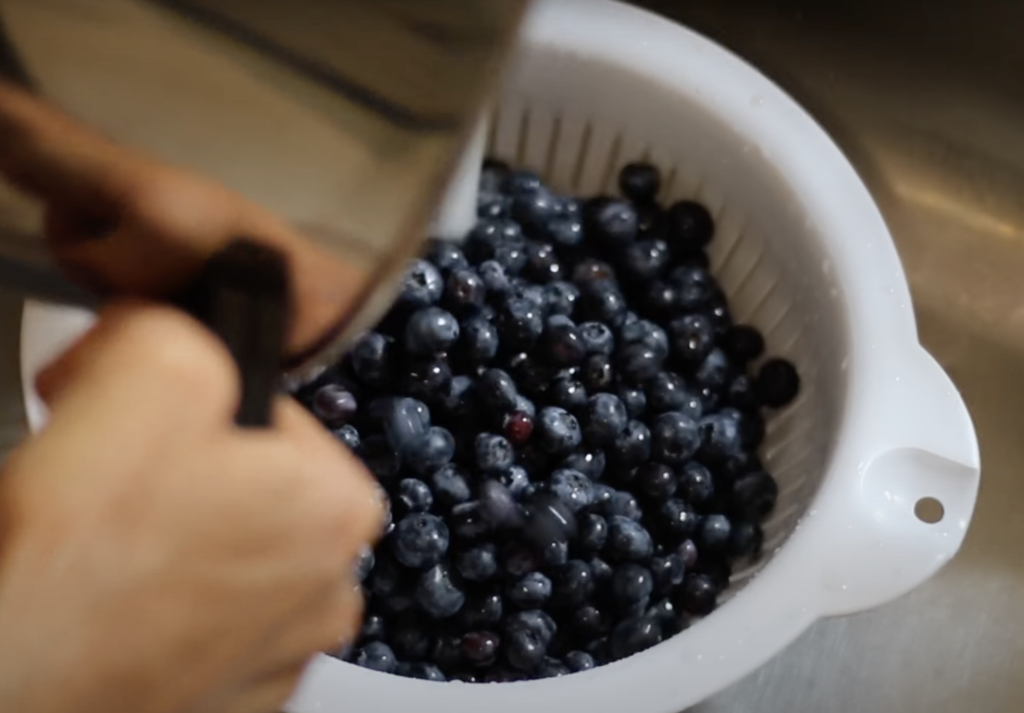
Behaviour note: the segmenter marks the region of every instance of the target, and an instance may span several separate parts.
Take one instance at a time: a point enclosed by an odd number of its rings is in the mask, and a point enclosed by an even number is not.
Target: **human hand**
[[[105,310],[94,330],[39,377],[38,388],[52,410],[48,428],[16,451],[4,465],[0,484],[0,710],[43,713],[131,711],[135,713],[260,713],[278,710],[313,652],[332,649],[356,634],[362,607],[352,567],[363,545],[378,535],[381,513],[374,484],[356,460],[294,402],[282,397],[276,402],[272,429],[238,429],[231,422],[239,399],[238,376],[224,347],[196,321],[170,308],[123,303]]]

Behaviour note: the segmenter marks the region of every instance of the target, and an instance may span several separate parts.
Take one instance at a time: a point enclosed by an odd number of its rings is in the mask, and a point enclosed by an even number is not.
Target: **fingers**
[[[54,411],[53,420],[83,418],[90,420],[103,419],[111,425],[131,421],[140,429],[176,425],[176,421],[193,421],[197,426],[208,427],[215,422],[230,423],[239,398],[239,378],[231,357],[220,341],[201,324],[175,308],[137,302],[124,302],[106,308],[91,331],[71,349],[41,373],[37,382],[41,395]]]

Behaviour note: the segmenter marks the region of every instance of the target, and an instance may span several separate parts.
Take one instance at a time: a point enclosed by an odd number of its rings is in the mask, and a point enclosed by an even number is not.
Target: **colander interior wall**
[[[713,272],[727,294],[735,322],[755,325],[767,337],[767,354],[788,358],[796,364],[803,381],[798,401],[770,418],[761,454],[766,466],[779,480],[780,496],[777,508],[765,524],[765,557],[736,570],[730,592],[749,579],[796,528],[826,470],[843,411],[848,332],[839,285],[834,282],[811,223],[803,215],[799,200],[772,166],[769,147],[751,145],[733,131],[726,118],[651,79],[588,56],[581,56],[544,44],[526,44],[513,60],[493,112],[488,143],[489,154],[540,173],[556,190],[581,196],[615,193],[617,169],[629,161],[643,159],[657,164],[663,172],[662,202],[692,197],[708,206],[716,220],[716,236],[709,250]],[[751,97],[750,111],[758,111],[759,97]]]

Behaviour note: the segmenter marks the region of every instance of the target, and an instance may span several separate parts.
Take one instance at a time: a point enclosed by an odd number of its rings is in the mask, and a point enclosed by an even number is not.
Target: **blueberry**
[[[610,328],[601,322],[586,322],[579,325],[578,333],[587,354],[597,354],[608,356],[612,354],[614,347],[614,336]]]
[[[679,486],[678,491],[681,498],[694,506],[699,507],[711,501],[714,495],[714,483],[710,471],[698,461],[689,461],[679,470]]]
[[[503,597],[495,592],[481,596],[468,599],[464,605],[459,615],[459,619],[463,627],[470,630],[492,626],[500,622],[503,614]]]
[[[409,353],[420,356],[429,356],[446,351],[454,344],[459,335],[459,324],[455,317],[449,312],[437,307],[427,307],[418,310],[409,316],[404,335],[404,346]]]
[[[445,361],[437,359],[426,359],[409,361],[405,364],[404,389],[407,394],[422,401],[432,402],[444,399],[446,395],[450,393],[453,375],[451,369]]]
[[[566,545],[577,533],[577,524],[574,514],[568,505],[551,493],[541,491],[528,498],[524,504],[523,513],[524,517],[523,534],[542,551],[553,543],[557,545]]]
[[[531,672],[539,666],[547,654],[547,645],[545,641],[534,633],[523,629],[516,629],[506,635],[504,651],[509,664],[520,671]]]
[[[518,578],[537,569],[539,565],[539,558],[535,549],[524,544],[513,540],[506,545],[503,552],[503,569],[507,575]]]
[[[592,489],[591,497],[592,499],[591,510],[600,514],[609,514],[608,511],[616,495],[616,490],[609,485],[602,483],[595,483]]]
[[[673,320],[670,324],[670,329],[672,336],[672,348],[674,356],[686,364],[694,366],[698,365],[707,357],[714,345],[714,327],[708,316],[698,313],[686,315]]]
[[[485,219],[479,221],[467,234],[463,248],[467,259],[470,263],[479,264],[489,259],[495,259],[508,271],[510,266],[503,261],[499,253],[502,246],[521,246],[525,244],[520,226],[513,221],[500,219]],[[517,268],[513,273],[518,273]]]
[[[394,673],[398,663],[397,658],[389,646],[379,641],[371,641],[362,646],[357,653],[354,662],[357,666],[384,673]]]
[[[718,292],[718,285],[708,270],[702,267],[683,265],[672,270],[668,276],[668,282],[674,288],[676,296],[675,307],[685,312],[695,312],[708,308],[712,301],[712,297]]]
[[[332,431],[338,440],[354,453],[360,452],[361,441],[359,432],[356,427],[350,424],[345,425]]]
[[[526,631],[534,634],[547,645],[553,638],[557,632],[558,628],[554,620],[546,612],[539,610],[528,610],[511,614],[506,620],[505,627],[507,634],[516,631]]]
[[[516,606],[522,609],[542,608],[552,596],[552,582],[548,577],[538,572],[532,572],[509,585],[506,591],[506,599]]]
[[[522,394],[518,394],[514,410],[526,415],[532,420],[536,419],[537,411],[536,406],[532,401]]]
[[[560,217],[549,221],[545,227],[544,234],[552,243],[561,248],[573,248],[581,244],[584,238],[584,228],[582,223],[579,219],[572,217]]]
[[[508,440],[501,436],[487,433],[481,433],[476,436],[474,443],[475,464],[482,472],[497,474],[505,471],[514,464],[514,451]]]
[[[354,417],[358,407],[356,399],[349,389],[339,384],[327,384],[317,389],[313,397],[312,404],[313,411],[316,416],[328,424],[339,425],[346,423]]]
[[[516,500],[520,500],[532,486],[527,470],[521,466],[514,465],[498,477],[498,481],[506,488],[511,496]]]
[[[472,268],[466,267],[454,270],[449,274],[446,284],[444,296],[445,305],[450,309],[458,313],[463,314],[484,302],[487,291],[486,285],[478,272]]]
[[[553,281],[544,286],[545,307],[549,315],[557,315],[572,316],[576,304],[579,298],[579,289],[570,282],[562,281]]]
[[[435,682],[446,682],[447,679],[438,667],[432,664],[421,662],[400,662],[395,671],[397,675],[409,678],[417,679]]]
[[[518,410],[514,410],[505,415],[502,424],[502,431],[507,440],[514,446],[520,446],[526,443],[532,434],[534,423],[533,418],[528,413]]]
[[[578,411],[585,407],[587,402],[587,393],[583,384],[574,377],[566,373],[555,377],[547,391],[547,400],[553,405],[569,411]]]
[[[694,573],[686,576],[678,598],[678,605],[687,612],[696,616],[705,616],[713,611],[717,602],[718,588],[709,576],[702,574]]]
[[[725,388],[731,377],[731,367],[724,352],[718,348],[714,348],[708,354],[698,368],[695,375],[696,382],[700,385],[716,392]]]
[[[611,656],[615,659],[625,658],[650,648],[662,642],[663,634],[660,623],[654,618],[642,615],[624,620],[617,625],[609,638],[609,647]]]
[[[562,462],[560,467],[579,471],[588,477],[591,481],[596,481],[601,478],[605,470],[606,460],[603,451],[599,450],[584,450],[572,454],[566,457]]]
[[[439,269],[426,260],[416,260],[406,269],[397,303],[410,309],[418,309],[434,305],[440,300],[444,287],[443,280]]]
[[[386,384],[391,372],[391,358],[392,346],[390,340],[382,334],[375,332],[369,332],[354,347],[350,355],[353,371],[358,379],[363,383],[369,386],[376,386]]]
[[[731,521],[723,514],[711,514],[702,518],[698,527],[696,535],[696,542],[701,552],[710,555],[716,555],[724,552],[728,548],[731,532]]]
[[[566,564],[569,559],[569,546],[567,540],[551,540],[542,546],[541,555],[541,561],[544,566],[550,568],[557,567]]]
[[[555,315],[547,318],[540,343],[540,353],[550,364],[563,367],[578,364],[585,356],[585,347],[579,336],[578,329],[571,319],[563,315]]]
[[[452,434],[446,428],[434,426],[430,428],[419,438],[411,443],[407,452],[408,456],[404,462],[414,473],[425,474],[434,472],[450,462],[454,454],[455,444]]]
[[[480,502],[474,500],[454,506],[451,511],[449,519],[452,535],[461,540],[468,541],[473,541],[488,533],[492,530],[492,522],[481,508]]]
[[[604,197],[589,199],[583,207],[584,226],[585,234],[599,244],[611,248],[620,248],[625,247],[635,240],[638,229],[638,217],[635,208],[626,201]]]
[[[443,619],[455,615],[465,602],[465,595],[452,582],[447,568],[442,565],[437,565],[422,574],[416,585],[415,598],[420,607],[430,616],[437,619]]]
[[[622,402],[617,396],[607,393],[598,393],[588,399],[587,407],[584,422],[584,435],[591,444],[598,446],[614,445],[616,439],[626,428],[628,421],[628,415]]]
[[[616,516],[620,516],[638,522],[642,519],[643,513],[634,495],[627,491],[618,490],[613,492],[610,499],[603,508],[603,514],[609,517]]]
[[[614,270],[608,263],[594,259],[587,259],[578,263],[573,270],[571,277],[573,283],[581,289],[590,288],[600,283],[613,283],[616,278]]]
[[[511,199],[506,195],[492,191],[481,190],[477,196],[477,209],[476,214],[478,218],[487,219],[492,219],[507,218],[510,210]]]
[[[573,673],[580,673],[584,671],[588,671],[597,666],[592,656],[586,652],[569,652],[564,659],[566,667]]]
[[[501,265],[509,276],[515,276],[519,274],[525,266],[527,262],[527,257],[525,251],[525,243],[520,240],[507,240],[499,242],[494,248],[493,253],[493,257],[494,261]]]
[[[719,291],[714,291],[708,301],[708,314],[714,327],[716,336],[720,339],[726,335],[733,325],[731,314],[723,294]]]
[[[579,532],[576,541],[580,549],[591,554],[595,554],[603,549],[608,537],[608,524],[604,518],[596,514],[586,514],[579,520]]]
[[[459,246],[449,240],[429,240],[425,258],[444,273],[458,268],[468,266],[468,262]],[[443,285],[438,292],[438,300],[443,290]]]
[[[544,659],[536,670],[536,677],[540,679],[553,678],[568,675],[573,672],[562,662],[549,656]]]
[[[528,298],[511,296],[501,303],[498,315],[498,331],[502,342],[510,349],[526,349],[531,348],[541,334],[544,326],[542,308]]]
[[[486,370],[481,374],[476,383],[476,392],[481,402],[488,408],[499,413],[503,413],[515,409],[518,394],[515,382],[509,374],[501,369],[492,368]]]
[[[501,639],[497,634],[487,631],[473,631],[465,634],[461,640],[461,649],[463,658],[472,665],[477,667],[488,666],[494,663],[501,645]]]
[[[668,265],[670,256],[668,245],[665,241],[658,239],[638,241],[628,246],[622,253],[622,263],[624,274],[637,283],[643,283],[659,276]]]
[[[399,482],[397,496],[393,502],[401,504],[404,513],[412,513],[427,512],[433,505],[433,496],[428,485],[419,479],[406,478]]]
[[[750,557],[759,555],[763,542],[764,536],[760,526],[755,522],[747,520],[732,521],[728,550],[730,556],[735,558]]]
[[[611,389],[614,382],[614,371],[608,357],[600,354],[595,354],[586,358],[580,372],[581,381],[587,390],[594,393]]]
[[[392,398],[371,404],[371,413],[378,412],[387,439],[391,447],[403,458],[407,458],[418,443],[425,435],[430,425],[429,411],[422,402],[409,398]]]
[[[441,504],[447,507],[451,507],[469,501],[471,497],[470,487],[465,477],[454,464],[447,464],[433,473],[430,479],[435,498]]]
[[[676,288],[670,284],[661,280],[653,280],[646,289],[643,300],[643,304],[652,317],[662,320],[668,320],[675,313],[678,296]]]
[[[740,363],[745,363],[756,359],[763,354],[765,347],[764,338],[756,328],[745,325],[734,325],[727,332],[724,341],[724,351],[734,360]]]
[[[483,544],[458,552],[454,558],[456,569],[467,580],[478,582],[488,581],[498,573],[497,547],[491,543],[483,543]]]
[[[488,294],[498,296],[504,295],[510,288],[510,280],[503,266],[495,260],[485,260],[478,266],[477,271]]]
[[[548,222],[557,216],[560,202],[549,192],[541,186],[529,191],[521,191],[513,194],[511,212],[513,219],[520,223],[527,234],[533,236],[542,235]]]
[[[629,418],[635,419],[641,417],[646,409],[647,399],[644,390],[635,386],[621,385],[617,391],[617,395],[625,407]]]
[[[766,472],[757,471],[738,478],[733,484],[730,496],[732,509],[738,514],[753,519],[762,519],[769,514],[774,507],[778,496],[778,486],[774,478]]]
[[[651,428],[652,447],[651,454],[655,460],[671,465],[681,465],[696,453],[700,445],[700,432],[696,422],[679,412],[670,411],[659,415],[654,421]]]
[[[608,538],[603,552],[611,559],[617,561],[643,561],[650,557],[653,551],[653,544],[650,534],[638,523],[628,518],[620,516],[611,516],[608,520]]]
[[[497,353],[499,345],[498,329],[487,320],[478,317],[465,320],[460,327],[460,336],[455,348],[455,353],[458,358],[470,365],[485,364],[492,360]]]
[[[449,531],[443,520],[436,516],[424,513],[417,513],[408,516],[399,521],[392,536],[392,548],[396,557],[401,564],[414,569],[426,569],[438,564],[448,550],[449,542]]]
[[[575,607],[583,605],[590,600],[595,588],[595,581],[592,568],[588,563],[581,560],[574,559],[567,561],[554,569],[553,580],[553,594],[555,605],[559,607]]]
[[[744,448],[739,412],[722,411],[700,419],[700,425],[702,444],[700,450],[700,457],[702,461],[713,465],[724,461],[728,458],[737,454]]]
[[[652,413],[660,414],[669,411],[679,411],[689,416],[694,417],[690,411],[688,402],[694,402],[699,409],[699,400],[686,387],[684,379],[674,372],[661,371],[650,379],[644,386],[647,402]],[[698,411],[695,417],[701,416]]]
[[[761,367],[755,383],[755,390],[761,402],[766,406],[773,408],[781,408],[794,400],[799,391],[800,381],[797,371],[791,363],[782,359],[772,359],[765,362]]]
[[[363,584],[365,590],[369,592],[378,599],[385,599],[396,594],[403,585],[403,571],[398,564],[389,557],[376,557],[375,566]]]
[[[689,569],[696,564],[698,557],[698,551],[694,542],[689,539],[685,539],[679,546],[676,551],[683,560],[685,567]]]
[[[671,553],[667,555],[652,558],[650,565],[654,586],[654,592],[663,595],[667,594],[683,582],[686,570],[684,559],[679,553]]]
[[[760,407],[760,401],[756,393],[754,382],[748,375],[741,373],[734,377],[727,388],[726,394],[728,403],[732,406],[744,412],[756,412]]]
[[[559,261],[553,244],[531,241],[526,244],[526,254],[527,262],[523,272],[526,278],[538,283],[546,283],[559,280],[563,277],[562,267]]]
[[[698,517],[687,503],[678,499],[669,499],[662,504],[659,510],[659,516],[658,523],[668,537],[678,540],[688,538],[694,535],[697,529]]]
[[[635,467],[648,460],[651,450],[651,435],[649,430],[643,422],[636,420],[630,420],[623,431],[617,437],[610,451],[616,463],[621,466],[628,467]]]
[[[575,449],[580,443],[582,439],[582,433],[576,418],[564,409],[556,407],[544,407],[540,412],[538,424],[539,428],[539,440],[542,447],[546,452],[553,454],[567,453]]]
[[[385,639],[386,629],[385,618],[380,614],[370,612],[364,618],[360,633],[360,639],[364,641],[374,641]]]
[[[713,218],[705,207],[698,203],[691,201],[683,200],[674,204],[669,208],[667,217],[670,240],[675,248],[687,252],[696,252],[701,250],[709,244],[714,234],[714,225]]]
[[[584,641],[588,641],[608,633],[609,623],[602,611],[591,604],[580,607],[573,611],[569,620],[570,625],[575,633]],[[608,573],[609,580],[612,574]]]
[[[591,504],[592,482],[581,472],[574,470],[562,468],[553,472],[548,481],[548,487],[552,493],[574,513],[578,513]]]
[[[578,310],[581,316],[586,320],[602,322],[614,329],[621,327],[625,320],[627,309],[625,297],[613,283],[600,282],[591,284],[587,288],[582,290],[578,304]]]
[[[638,468],[636,478],[637,485],[642,493],[653,500],[661,502],[670,498],[675,494],[678,487],[678,480],[676,474],[670,466],[655,461],[651,461]]]
[[[650,570],[640,565],[632,563],[626,563],[617,568],[613,576],[611,584],[611,591],[614,603],[617,610],[628,616],[640,613],[647,608],[655,584]]]
[[[650,163],[634,162],[625,165],[619,170],[618,181],[619,189],[627,198],[638,203],[646,203],[654,200],[659,192],[661,184],[660,171]]]
[[[509,488],[499,480],[486,480],[479,486],[479,502],[482,515],[494,528],[512,528],[522,526],[522,516],[516,500]]]
[[[643,343],[632,343],[624,346],[619,352],[616,363],[622,376],[632,384],[640,383],[653,377],[661,370],[665,360],[664,356],[660,355],[657,350]]]
[[[404,659],[422,659],[428,656],[432,647],[431,636],[418,623],[414,615],[407,614],[396,621],[390,642],[396,654]]]
[[[509,170],[506,165],[501,185],[501,191],[507,193],[514,195],[522,193],[531,193],[543,187],[540,177],[536,174],[532,172],[524,170],[517,170],[515,171]]]

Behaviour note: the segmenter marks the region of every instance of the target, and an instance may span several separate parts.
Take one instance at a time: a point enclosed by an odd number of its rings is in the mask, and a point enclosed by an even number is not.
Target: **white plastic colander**
[[[720,609],[676,637],[639,655],[586,673],[537,682],[489,685],[435,684],[374,673],[324,657],[315,661],[288,709],[293,713],[392,713],[403,709],[426,713],[516,713],[565,709],[602,713],[676,713],[732,683],[781,650],[818,618],[864,610],[895,598],[926,580],[958,551],[972,514],[980,476],[977,444],[969,416],[950,380],[918,343],[910,297],[902,267],[883,219],[852,167],[822,129],[780,89],[735,56],[694,33],[651,14],[607,0],[541,0],[533,8],[500,93],[488,139],[490,153],[543,175],[557,190],[580,195],[614,192],[617,169],[629,160],[650,160],[664,171],[663,202],[695,197],[712,209],[718,230],[710,249],[712,268],[728,297],[736,321],[755,325],[765,334],[769,353],[795,362],[804,384],[797,402],[769,420],[763,459],[780,484],[779,504],[766,525],[765,557],[736,575]],[[79,314],[33,304],[27,307],[23,335],[23,370],[27,379],[86,322]],[[914,511],[924,498],[942,504],[942,520],[927,524]],[[43,418],[26,386],[34,427]]]

